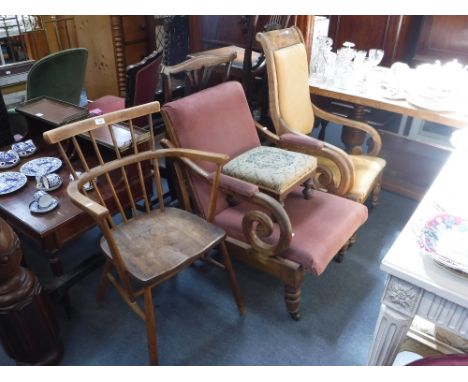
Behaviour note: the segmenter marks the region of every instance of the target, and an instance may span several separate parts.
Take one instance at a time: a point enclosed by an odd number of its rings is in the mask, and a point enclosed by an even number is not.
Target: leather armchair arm
[[[248,244],[257,252],[265,256],[275,256],[279,255],[288,248],[292,239],[292,227],[288,216],[282,205],[273,198],[259,191],[257,186],[241,180],[222,174],[221,175],[218,189],[235,199],[247,202],[255,207],[244,215],[242,223],[242,228]],[[208,173],[194,162],[186,158],[180,158],[180,161],[198,176],[211,184],[214,177],[214,173]],[[277,242],[272,244],[264,240],[273,234],[274,224],[278,224],[280,232],[279,238]],[[167,139],[162,139],[161,143],[163,147],[175,147],[172,142]]]
[[[288,148],[294,148],[307,150],[319,152],[323,149],[325,145],[324,142],[317,139],[309,136],[290,133],[285,133],[278,138],[280,139],[279,144],[281,147]]]
[[[377,130],[368,124],[363,122],[358,121],[335,115],[331,113],[325,111],[312,104],[313,109],[315,116],[326,120],[332,122],[349,127],[363,131],[370,135],[373,143],[371,148],[367,155],[373,156],[377,156],[380,152],[382,145],[381,138]]]

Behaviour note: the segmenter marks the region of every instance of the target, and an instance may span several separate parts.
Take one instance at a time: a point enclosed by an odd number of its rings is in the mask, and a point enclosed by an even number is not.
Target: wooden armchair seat
[[[225,238],[225,231],[197,216],[183,210],[169,207],[162,211],[154,210],[147,214],[137,216],[127,224],[118,225],[112,232],[112,238],[120,253],[126,269],[131,277],[142,283],[149,284],[163,280],[172,276],[183,268],[197,260],[200,256],[219,244]],[[111,261],[113,255],[106,237],[102,236],[100,244],[103,252]]]

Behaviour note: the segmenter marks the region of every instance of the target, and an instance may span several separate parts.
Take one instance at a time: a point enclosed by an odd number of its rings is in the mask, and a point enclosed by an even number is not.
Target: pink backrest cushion
[[[255,126],[242,86],[237,82],[229,81],[182,98],[165,104],[163,108],[167,114],[175,133],[177,142],[180,147],[226,154],[232,158],[254,147],[261,146]],[[208,171],[212,171],[215,166],[204,163],[198,163]]]
[[[229,81],[165,104],[163,108],[171,124],[177,145],[182,148],[186,148],[226,154],[232,158],[254,147],[261,146],[252,116],[241,83]],[[206,214],[208,204],[210,188],[203,184],[201,180],[192,177],[195,195]],[[228,207],[225,194],[219,193],[216,212],[219,212]],[[215,165],[210,163],[198,161],[197,164],[209,172],[214,171]]]

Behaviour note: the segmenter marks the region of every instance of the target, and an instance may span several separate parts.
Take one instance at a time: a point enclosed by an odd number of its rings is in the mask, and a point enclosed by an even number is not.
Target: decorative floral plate
[[[0,169],[5,169],[13,167],[17,165],[20,159],[19,154],[12,150],[7,150],[9,151],[0,151]]]
[[[27,177],[19,172],[13,172],[0,172],[0,195],[3,195],[11,193],[23,187],[27,182]]]
[[[468,220],[449,214],[439,214],[426,222],[420,234],[419,242],[424,252],[430,255],[435,262],[461,275],[468,276]]]
[[[62,166],[62,162],[59,158],[53,157],[40,157],[42,158],[37,158],[30,161],[21,166],[20,171],[27,176],[40,176],[49,174],[57,170]]]

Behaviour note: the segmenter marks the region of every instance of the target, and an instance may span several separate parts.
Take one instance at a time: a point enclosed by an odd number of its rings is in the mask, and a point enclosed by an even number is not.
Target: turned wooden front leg
[[[368,365],[392,365],[398,352],[401,344],[405,338],[420,304],[423,293],[422,289],[393,276],[389,276],[387,282],[377,323],[372,344],[369,352]]]
[[[381,174],[374,187],[372,191],[371,198],[371,207],[374,208],[378,205],[380,198],[381,186],[382,178],[382,174]]]
[[[296,321],[300,319],[300,315],[299,310],[301,295],[301,287],[295,287],[284,284],[285,301],[288,312],[292,318]]]
[[[342,141],[344,144],[347,152],[351,154],[358,155],[362,154],[362,145],[364,141],[366,134],[365,132],[356,129],[343,126],[341,137]],[[353,119],[359,121],[365,122],[365,110],[364,106],[360,105],[355,105],[354,108]]]

